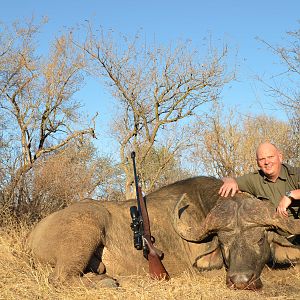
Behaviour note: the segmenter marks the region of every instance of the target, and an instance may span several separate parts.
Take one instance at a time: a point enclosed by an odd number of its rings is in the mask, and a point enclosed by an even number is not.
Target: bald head
[[[273,144],[269,142],[265,142],[260,144],[259,144],[256,151],[256,155],[257,159],[259,155],[260,154],[267,151],[276,152],[280,152],[277,147]]]
[[[274,181],[278,178],[280,173],[282,160],[282,155],[281,153],[276,146],[271,143],[267,142],[265,142],[258,145],[256,153],[257,163],[259,167],[263,172],[269,180]]]

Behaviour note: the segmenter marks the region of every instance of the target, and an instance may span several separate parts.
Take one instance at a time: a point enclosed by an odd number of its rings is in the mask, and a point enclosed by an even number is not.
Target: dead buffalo
[[[164,265],[171,276],[190,270],[204,270],[219,269],[224,265],[227,271],[226,281],[227,287],[239,289],[258,289],[262,287],[260,276],[262,269],[267,262],[284,263],[296,262],[300,260],[300,249],[289,242],[286,236],[300,233],[300,221],[278,218],[271,203],[259,200],[246,194],[239,194],[230,198],[222,198],[217,194],[222,181],[209,177],[195,177],[166,186],[146,196],[152,234],[156,239],[155,245],[164,252]],[[111,278],[121,275],[143,274],[147,271],[148,265],[141,252],[134,249],[129,208],[136,203],[132,200],[121,202],[112,202],[88,200],[73,204],[66,208],[50,215],[37,224],[29,236],[28,243],[36,259],[43,263],[53,264],[54,270],[51,280],[64,280],[77,278],[84,273],[92,271],[98,274],[100,279]]]

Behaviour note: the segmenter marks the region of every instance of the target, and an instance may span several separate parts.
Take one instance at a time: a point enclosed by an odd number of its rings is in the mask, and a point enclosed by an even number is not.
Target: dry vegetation
[[[299,134],[300,128],[298,86],[285,92],[268,85],[273,94],[281,96],[280,104],[291,116],[290,124],[264,116],[245,118],[236,111],[227,117],[218,110],[206,120],[199,109],[204,103],[216,102],[221,88],[232,79],[226,68],[227,48],[219,54],[214,52],[199,61],[187,45],[179,45],[172,51],[167,47],[145,49],[134,40],[121,48],[109,36],[99,44],[93,34],[81,48],[75,47],[70,34],[63,34],[53,42],[48,57],[41,57],[37,48],[37,34],[43,25],[17,24],[2,31],[0,35],[0,94],[2,98],[0,108],[0,125],[2,132],[0,139],[0,299],[212,299],[298,299],[300,294],[300,271],[293,269],[276,271],[265,268],[262,277],[265,286],[260,292],[232,291],[225,287],[225,270],[193,274],[184,274],[167,282],[152,281],[146,276],[117,278],[122,285],[118,289],[78,286],[50,286],[47,279],[51,269],[34,264],[23,243],[31,227],[9,220],[15,218],[33,222],[73,201],[96,193],[98,197],[116,201],[125,198],[124,189],[130,195],[132,182],[132,172],[128,159],[128,149],[134,148],[137,153],[137,163],[147,190],[180,178],[184,173],[179,164],[179,150],[197,144],[193,163],[199,175],[199,161],[207,174],[219,176],[238,175],[248,171],[252,165],[257,141],[267,139],[275,143],[284,151],[287,161],[294,165],[299,165]],[[95,137],[95,119],[81,117],[80,105],[74,96],[83,84],[87,62],[83,54],[88,54],[94,63],[91,67],[97,77],[107,83],[118,105],[111,110],[116,110],[116,120],[113,137],[120,143],[120,165],[114,165],[110,160],[98,157],[95,149],[91,148],[91,138]],[[288,66],[287,74],[299,75],[299,48],[270,47]],[[198,111],[199,126],[190,125],[195,131],[182,129],[180,121],[188,118]],[[289,35],[299,42],[299,31]],[[187,135],[189,131],[193,137]]]
[[[225,273],[224,269],[222,270],[192,274],[185,273],[178,277],[172,279],[168,282],[159,282],[148,279],[147,274],[144,278],[135,276],[117,278],[122,285],[116,289],[102,288],[98,285],[91,287],[87,287],[83,285],[77,286],[63,286],[55,287],[48,284],[48,276],[51,271],[50,268],[43,267],[39,265],[34,266],[30,255],[26,250],[24,243],[27,234],[30,228],[24,225],[12,225],[1,229],[0,238],[0,260],[1,264],[0,273],[0,299],[127,299],[238,299],[298,299],[300,294],[300,272],[294,268],[286,270],[272,270],[266,267],[262,275],[264,286],[262,290],[257,292],[249,291],[234,291],[225,287]]]

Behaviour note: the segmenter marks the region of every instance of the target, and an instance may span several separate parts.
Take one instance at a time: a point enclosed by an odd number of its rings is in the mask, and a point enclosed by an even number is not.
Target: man
[[[268,142],[259,144],[256,153],[257,164],[259,168],[258,171],[235,178],[226,177],[222,179],[224,183],[219,190],[219,194],[225,198],[229,195],[234,196],[236,192],[242,191],[247,192],[262,200],[270,200],[277,208],[277,213],[282,217],[292,216],[295,218],[300,218],[300,200],[300,187],[300,168],[292,167],[286,164],[282,163],[282,153],[272,144]]]

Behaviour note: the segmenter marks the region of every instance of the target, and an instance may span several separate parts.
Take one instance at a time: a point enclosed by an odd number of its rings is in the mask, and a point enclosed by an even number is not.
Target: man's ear
[[[278,154],[281,164],[283,160],[283,155],[281,151],[278,151]]]

